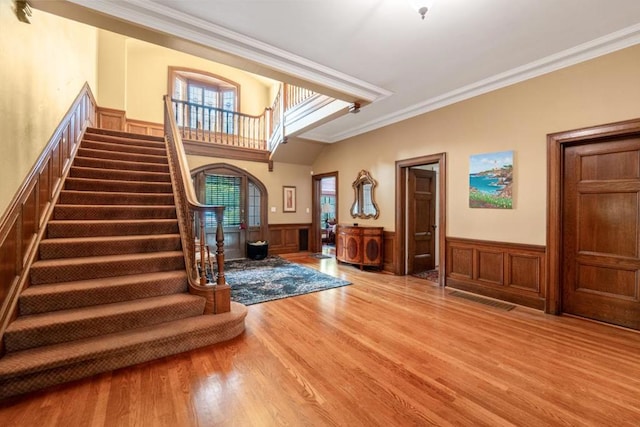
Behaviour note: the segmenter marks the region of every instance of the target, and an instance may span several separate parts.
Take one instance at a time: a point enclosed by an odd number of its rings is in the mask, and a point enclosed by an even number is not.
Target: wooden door
[[[435,209],[435,201],[436,175],[434,171],[418,169],[409,169],[407,198],[408,202],[408,216],[407,220],[408,228],[408,258],[408,274],[416,273],[430,270],[435,268],[435,244],[436,240]]]
[[[246,254],[246,230],[240,228],[236,226],[232,227],[224,227],[224,252],[226,260],[244,258]],[[209,246],[212,256],[214,255],[217,249],[216,240],[216,230],[213,228],[207,228],[205,231],[207,237],[206,241]]]
[[[564,153],[562,232],[562,308],[564,312],[636,329],[640,329],[640,155],[640,138],[625,138],[614,141],[600,142],[566,147]]]

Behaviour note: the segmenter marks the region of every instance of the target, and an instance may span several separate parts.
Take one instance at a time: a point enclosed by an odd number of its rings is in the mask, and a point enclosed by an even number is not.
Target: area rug
[[[434,270],[430,270],[418,273],[414,273],[413,276],[424,279],[434,282],[438,283],[439,275],[439,273],[437,269],[432,269]]]
[[[276,256],[269,256],[262,260],[236,260],[225,262],[225,278],[231,289],[231,300],[245,305],[249,305],[335,288],[350,285],[350,282],[330,276],[307,267],[292,263]]]
[[[318,259],[328,259],[332,258],[331,256],[320,253],[313,253],[315,254],[311,254],[311,257]]]

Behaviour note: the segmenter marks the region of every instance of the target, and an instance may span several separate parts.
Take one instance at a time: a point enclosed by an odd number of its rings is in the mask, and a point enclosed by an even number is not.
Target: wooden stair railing
[[[270,132],[268,140],[268,149],[270,152],[274,150],[278,144],[282,141],[285,135],[284,130],[284,115],[283,94],[282,85],[276,96],[270,109]]]
[[[298,106],[304,102],[317,94],[317,93],[309,89],[285,83],[284,85],[285,99],[284,107],[285,111],[287,111],[293,108]]]
[[[38,246],[46,231],[46,225],[53,212],[53,207],[59,195],[65,178],[68,173],[86,128],[95,125],[96,117],[96,101],[87,82],[86,82],[55,130],[4,213],[0,218],[0,357],[3,352],[3,343],[2,336],[7,325],[16,314],[19,295],[28,285],[30,267],[37,257]],[[13,141],[18,144],[32,141]]]
[[[165,95],[164,115],[165,119],[165,138],[168,150],[169,163],[180,232],[188,277],[190,293],[206,297],[205,314],[216,314],[230,311],[230,288],[225,279],[224,272],[224,239],[223,226],[224,206],[207,205],[200,203],[197,199],[190,174],[185,152],[173,107],[175,103],[169,96]],[[212,278],[215,274],[215,283],[209,283],[207,276],[207,251],[204,229],[206,213],[213,213],[217,224],[216,235],[216,253],[217,275],[211,267]],[[196,250],[200,255],[199,263],[196,262]],[[196,248],[196,239],[199,235],[199,244]]]
[[[261,115],[255,116],[214,107],[205,106],[178,99],[171,98],[173,117],[177,131],[183,140],[218,144],[228,146],[273,152],[279,144],[285,140],[286,134],[284,127],[286,116],[292,114],[305,115],[305,109],[313,108],[312,103],[320,94],[309,89],[289,84],[282,83],[271,107],[267,107]]]
[[[269,125],[270,121],[267,116],[269,112],[268,107],[260,116],[255,116],[228,110],[196,104],[181,100],[172,99],[175,121],[178,127],[180,135],[184,139],[203,142],[210,142],[237,147],[263,150],[267,150],[266,143],[267,137],[270,133]]]

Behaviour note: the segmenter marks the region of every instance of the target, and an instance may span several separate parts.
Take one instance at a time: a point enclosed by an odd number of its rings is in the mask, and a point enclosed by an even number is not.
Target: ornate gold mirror
[[[375,201],[374,190],[377,184],[375,180],[371,176],[369,172],[365,170],[361,170],[352,185],[354,192],[354,202],[351,208],[351,216],[354,218],[361,218],[365,219],[372,218],[377,219],[379,215],[379,208]]]

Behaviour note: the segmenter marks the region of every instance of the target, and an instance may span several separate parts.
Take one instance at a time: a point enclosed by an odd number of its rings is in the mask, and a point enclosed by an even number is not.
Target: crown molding
[[[502,88],[567,67],[635,45],[640,43],[640,23],[618,31],[546,57],[477,82],[426,100],[380,118],[342,132],[334,134],[323,133],[320,129],[311,131],[300,136],[305,138],[328,143],[333,143],[411,118],[464,100]]]
[[[185,14],[149,0],[110,1],[106,0],[67,0],[71,3],[156,31],[164,33],[209,47],[268,67],[277,71],[342,92],[364,102],[375,102],[390,96],[392,92],[273,46],[193,16]]]

